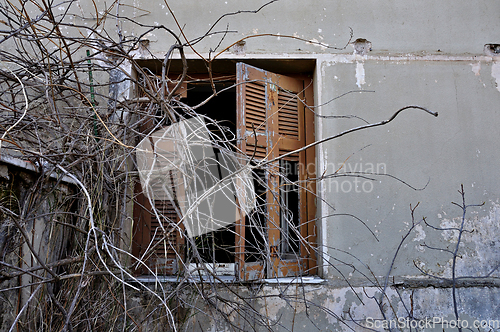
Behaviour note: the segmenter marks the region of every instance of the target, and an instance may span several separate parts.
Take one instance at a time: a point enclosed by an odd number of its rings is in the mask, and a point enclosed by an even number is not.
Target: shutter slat
[[[280,121],[282,121],[284,125],[292,124],[292,125],[296,126],[298,119],[298,118],[291,117],[282,115],[280,117]]]
[[[152,240],[152,246],[155,246],[154,254],[152,258],[155,260],[171,257],[175,258],[177,245],[177,231],[173,230],[174,225],[177,221],[177,214],[171,201],[167,200],[155,200],[155,207],[160,217],[168,218],[163,220],[163,226],[168,233],[166,238],[163,239],[164,235],[159,221],[154,213],[152,215],[151,222],[150,237]],[[166,249],[164,243],[157,243],[159,242],[166,242]]]
[[[264,159],[266,157],[267,153],[266,147],[263,147],[257,146],[256,150],[254,145],[247,144],[247,148],[246,153],[248,157],[251,157],[253,154],[255,148],[256,153],[254,158],[258,160]]]
[[[297,105],[297,104],[293,105],[279,105],[279,111],[290,114],[294,114],[297,115],[297,109],[296,111]]]
[[[265,86],[261,84],[252,82],[246,84],[245,107],[245,127],[247,131],[253,132],[253,130],[260,133],[266,132],[266,113]],[[264,151],[259,150],[256,154],[255,158],[259,159],[263,159],[266,155],[264,147]],[[247,153],[250,157],[253,153],[253,146],[248,145],[247,148],[252,151],[252,152]]]
[[[282,159],[290,161],[294,161],[298,162],[299,160],[299,155],[297,154],[293,154],[289,156],[288,156]],[[289,151],[283,150],[281,150],[280,148],[280,155],[287,153]]]
[[[252,91],[252,90],[257,91],[265,92],[265,86],[264,84],[260,84],[255,82],[249,82],[247,83],[246,84],[246,89]]]
[[[298,103],[297,96],[291,92],[280,90],[278,101],[278,105],[279,109],[278,113],[279,121],[279,134],[284,135],[290,138],[299,140],[299,124]]]
[[[253,95],[249,94],[247,97],[247,104],[253,104],[257,106],[258,107],[262,107],[265,111],[265,100],[260,99],[258,95]]]

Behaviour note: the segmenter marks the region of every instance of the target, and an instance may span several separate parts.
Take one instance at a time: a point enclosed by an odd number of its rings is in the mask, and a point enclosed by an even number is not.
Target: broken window
[[[236,75],[216,75],[213,82],[202,75],[189,77],[180,97],[182,119],[176,123],[157,124],[155,130],[139,144],[138,151],[148,151],[147,164],[137,155],[142,181],[136,185],[136,203],[134,207],[134,256],[147,263],[136,267],[139,274],[173,274],[196,270],[219,275],[229,274],[243,280],[311,274],[316,272],[315,237],[315,149],[299,150],[314,141],[314,114],[305,107],[312,104],[312,80],[308,78],[297,78],[276,74],[239,62],[236,66]],[[214,88],[221,93],[207,101]],[[194,110],[189,108],[202,104]]]

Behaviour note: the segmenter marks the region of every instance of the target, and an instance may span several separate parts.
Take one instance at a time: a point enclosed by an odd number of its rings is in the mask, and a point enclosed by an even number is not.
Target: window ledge
[[[268,284],[320,284],[324,282],[325,282],[325,280],[319,277],[315,276],[311,276],[307,277],[287,277],[277,278],[263,279],[262,282]]]
[[[183,280],[186,282],[195,283],[200,283],[200,277],[191,277],[184,279],[177,276],[138,276],[134,280],[130,280],[133,282],[150,283],[177,283]],[[201,282],[227,283],[235,283],[237,279],[233,276],[218,276],[214,281],[214,278],[210,276],[201,276]]]
[[[247,282],[240,282],[236,280],[235,276],[229,276],[217,276],[217,279],[210,276],[195,277],[188,278],[184,281],[192,283],[208,282],[221,283],[236,283],[234,284],[242,283],[265,284],[273,285],[288,284],[321,284],[325,282],[325,280],[316,276],[304,277],[289,277],[275,278],[263,279]],[[130,282],[151,283],[179,283],[182,279],[176,276],[139,276]]]

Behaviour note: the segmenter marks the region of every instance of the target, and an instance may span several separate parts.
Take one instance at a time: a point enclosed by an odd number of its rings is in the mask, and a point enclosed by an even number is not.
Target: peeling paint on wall
[[[356,84],[360,89],[361,87],[361,85],[365,84],[365,73],[364,66],[362,62],[357,62],[356,67],[356,74],[355,76],[357,81]]]
[[[476,216],[465,221],[464,227],[465,231],[462,235],[459,257],[457,261],[456,270],[458,276],[470,276],[479,277],[490,273],[499,264],[498,257],[498,253],[500,249],[500,241],[498,241],[498,235],[500,232],[500,205],[496,203],[492,202],[492,206],[488,215],[480,218]],[[455,229],[460,228],[461,218],[456,218],[452,219],[441,219],[440,228],[447,228],[441,234],[442,238],[453,245],[458,241],[458,231]],[[452,259],[450,258],[444,270],[439,274],[450,278],[451,274]],[[498,276],[499,272],[496,271],[491,274],[492,278]]]
[[[474,63],[470,64],[472,68],[471,68],[473,72],[475,75],[476,76],[480,76],[481,64],[481,62],[479,61],[476,63]]]
[[[497,90],[500,91],[500,62],[495,62],[492,64],[491,75],[495,80]]]
[[[424,230],[423,229],[422,225],[418,225],[414,227],[416,228],[415,229],[416,235],[413,241],[422,241],[426,238],[426,234]]]

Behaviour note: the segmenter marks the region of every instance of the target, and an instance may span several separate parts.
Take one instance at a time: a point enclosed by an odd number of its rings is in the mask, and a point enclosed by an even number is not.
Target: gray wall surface
[[[499,179],[496,165],[499,155],[495,144],[497,139],[500,66],[496,57],[484,51],[485,44],[498,42],[500,3],[492,1],[432,1],[416,2],[316,1],[309,3],[294,1],[276,1],[257,12],[225,16],[213,26],[222,14],[257,9],[266,2],[220,1],[168,3],[187,39],[191,41],[207,32],[229,31],[214,54],[242,38],[249,37],[243,49],[230,48],[218,57],[232,59],[289,59],[306,58],[315,60],[315,96],[318,113],[329,118],[316,120],[317,139],[326,138],[353,127],[389,119],[396,110],[408,105],[418,105],[440,114],[437,118],[417,109],[406,110],[388,125],[359,132],[331,141],[317,148],[317,173],[325,175],[336,172],[337,176],[322,180],[317,189],[324,201],[318,203],[318,239],[325,253],[353,264],[359,259],[377,275],[385,275],[402,237],[411,227],[410,205],[420,204],[415,213],[415,223],[426,217],[431,226],[450,227],[461,215],[460,209],[450,203],[462,200],[457,191],[463,183],[468,204],[485,202],[484,206],[471,210],[469,226],[483,231],[476,237],[464,238],[467,253],[481,272],[496,262],[490,257],[500,243],[487,241],[488,235],[496,232]],[[442,275],[449,266],[450,254],[423,247],[423,243],[436,247],[453,245],[455,239],[420,222],[402,246],[391,274],[395,276],[421,275],[414,263]],[[133,14],[141,22],[166,26],[177,32],[176,23],[165,3],[136,3]],[[142,58],[163,57],[173,41],[166,35],[156,31],[143,36],[150,41],[147,52],[139,52]],[[343,47],[349,39],[350,27],[353,31],[353,40],[364,38],[371,42],[372,50],[364,55],[354,54],[353,43],[340,51],[323,46]],[[192,46],[203,56],[216,48],[223,35],[215,34]],[[341,274],[324,261],[323,278],[338,278]],[[335,97],[355,90],[368,90],[362,93],[352,93],[330,102]],[[366,225],[349,216],[337,216],[333,214],[354,214]],[[349,172],[380,173],[347,176]],[[197,55],[187,47],[188,56],[195,59]],[[324,45],[306,43],[300,39],[320,42]],[[122,30],[138,35],[139,31],[127,31],[125,21]],[[355,116],[348,119],[334,118],[345,115]],[[351,279],[364,278],[354,273]],[[282,35],[253,37],[260,34]]]
[[[295,36],[309,40],[316,40],[332,46],[343,47],[349,37],[349,28],[353,29],[355,38],[365,38],[373,42],[373,52],[387,54],[404,53],[481,54],[485,43],[494,43],[498,35],[498,14],[500,10],[500,3],[493,1],[394,1],[330,1],[322,0],[305,2],[293,0],[277,1],[265,7],[258,14],[245,13],[225,17],[213,26],[217,19],[224,14],[240,11],[252,11],[257,9],[268,1],[211,0],[201,2],[192,0],[168,2],[186,36],[190,40],[199,37],[212,28],[211,32],[236,31],[227,35],[221,45],[220,50],[243,37],[268,33]],[[331,54],[332,50],[306,44],[285,38],[264,37],[247,39],[247,53],[281,54],[286,53],[302,54],[306,53]],[[135,8],[121,7],[122,14],[131,14],[144,24],[163,25],[177,31],[176,24],[165,3],[161,1],[134,1]],[[154,53],[164,53],[172,41],[163,34],[156,32],[144,37],[152,41],[150,50]],[[216,47],[223,34],[217,34],[193,46],[199,52],[207,52]],[[85,12],[92,16],[95,11],[91,3],[85,3]],[[124,21],[124,31],[137,35],[141,32],[128,30]],[[99,0],[97,4],[103,7],[103,1]]]
[[[257,9],[263,2],[228,1],[218,1],[170,3],[171,8],[189,40],[212,28],[211,32],[231,30],[214,54],[242,38],[250,37],[242,49],[230,48],[218,57],[232,59],[315,59],[315,99],[318,113],[325,117],[316,121],[316,139],[322,139],[351,128],[388,119],[399,109],[408,105],[418,105],[440,114],[437,118],[417,109],[407,109],[388,125],[359,132],[328,142],[317,148],[317,175],[337,175],[320,181],[318,192],[323,201],[318,202],[318,241],[324,254],[321,276],[329,282],[307,293],[317,301],[326,301],[329,309],[341,316],[350,311],[357,320],[377,315],[377,308],[362,305],[348,296],[344,277],[354,285],[371,285],[375,275],[382,284],[394,258],[391,274],[391,285],[400,281],[405,285],[416,288],[395,302],[396,311],[403,310],[402,303],[414,303],[419,317],[452,317],[450,289],[419,288],[428,285],[439,285],[439,280],[426,275],[422,271],[438,277],[451,277],[452,255],[448,252],[429,248],[455,249],[459,233],[449,229],[460,226],[462,211],[450,202],[461,203],[460,186],[464,185],[466,204],[486,204],[469,209],[465,228],[474,232],[464,234],[456,268],[457,276],[498,276],[498,271],[489,274],[498,264],[499,205],[498,140],[500,89],[500,58],[484,50],[485,44],[498,43],[500,3],[493,1],[369,1],[316,1],[308,3],[296,1],[279,1],[269,5],[256,14],[245,13],[225,17],[213,27],[216,19],[224,13]],[[472,319],[498,318],[491,309],[497,306],[493,289],[479,288],[460,291],[462,312]],[[173,27],[172,16],[161,2],[147,6],[152,11],[141,19]],[[172,41],[157,32],[147,35],[150,54],[161,58]],[[372,50],[364,55],[355,54],[353,43],[338,51],[324,46],[343,47],[349,38],[349,27],[353,30],[353,41],[359,38],[368,39]],[[219,43],[221,36],[216,34],[194,45],[195,49],[204,56]],[[285,301],[262,304],[265,310],[275,309],[279,317],[289,317],[290,309]],[[326,330],[348,329],[332,316],[324,322],[319,313],[315,322]],[[402,242],[412,225],[410,205],[415,207],[414,223],[420,222]],[[302,328],[311,328],[308,318],[296,318]],[[366,90],[336,99],[339,95],[356,90]],[[433,229],[421,221],[424,216],[430,225],[448,230]],[[348,176],[350,172],[378,173]],[[285,320],[285,326],[293,327],[293,319]],[[324,43],[324,45],[310,44],[298,39]],[[368,299],[360,288],[357,295]],[[477,306],[478,299],[490,299]],[[251,37],[260,34],[282,35]],[[333,296],[339,292],[346,296]]]
[[[324,117],[316,120],[316,139],[323,139],[354,127],[389,119],[398,109],[410,105],[418,105],[440,114],[437,118],[418,109],[408,109],[387,125],[350,134],[317,147],[317,175],[334,175],[318,183],[318,244],[324,256],[320,276],[326,280],[324,284],[305,289],[310,299],[330,310],[314,312],[316,321],[301,307],[295,322],[295,309],[282,299],[273,298],[268,302],[255,305],[272,320],[286,319],[282,324],[290,329],[300,327],[306,331],[316,325],[326,331],[348,329],[332,312],[340,317],[349,313],[357,320],[381,316],[376,306],[362,306],[353,291],[365,300],[378,291],[373,287],[367,291],[361,286],[372,285],[376,278],[382,285],[393,261],[390,284],[409,288],[399,299],[396,287],[390,290],[390,298],[398,314],[405,315],[404,305],[415,304],[415,317],[452,317],[450,288],[431,276],[450,277],[452,265],[450,252],[430,248],[454,249],[458,239],[456,228],[460,227],[462,211],[450,202],[462,203],[459,188],[463,184],[467,204],[485,204],[468,210],[462,242],[456,269],[457,276],[497,277],[500,225],[499,127],[500,81],[500,56],[484,50],[486,44],[500,43],[500,1],[488,1],[306,1],[287,0],[275,1],[255,13],[245,12],[220,18],[223,14],[255,10],[268,2],[235,0],[219,1],[172,1],[168,3],[176,17],[175,21],[165,2],[135,0],[131,5],[118,7],[118,12],[145,24],[166,26],[177,33],[180,27],[194,49],[185,48],[190,59],[209,56],[235,60],[268,59],[311,59],[315,61],[314,78],[316,112]],[[459,289],[461,312],[470,319],[498,319],[498,290],[494,280],[489,283],[470,278],[470,283],[460,286],[478,286]],[[118,20],[124,35],[141,35],[148,40],[147,49],[137,50],[137,59],[163,58],[175,40],[168,33],[157,30],[151,32]],[[94,25],[98,15],[91,2],[81,2],[81,12],[73,20]],[[355,55],[354,43],[349,44],[351,27],[354,40],[361,38],[370,41],[371,51]],[[203,330],[223,330],[202,317],[192,317],[203,322]],[[404,239],[412,224],[410,204],[416,208],[413,222],[418,223]],[[247,43],[239,48],[229,47],[243,37]],[[106,8],[103,0],[95,0],[98,10]],[[273,294],[273,287],[263,287],[262,294]],[[357,288],[349,289],[343,278],[347,279]],[[435,229],[420,221],[424,218],[432,226],[446,229]],[[294,62],[290,61],[288,70],[293,71]],[[106,24],[111,27],[114,22],[109,18]],[[198,42],[205,33],[212,34]]]
[[[374,91],[348,95],[320,108],[324,115],[355,115],[371,123],[387,119],[398,109],[406,105],[419,105],[440,113],[437,118],[416,109],[407,110],[386,126],[365,130],[327,143],[323,148],[321,171],[326,167],[329,174],[338,170],[338,175],[345,175],[351,172],[379,173],[375,175],[364,174],[365,178],[349,177],[334,177],[322,182],[323,195],[330,206],[324,204],[323,215],[352,213],[364,221],[377,236],[379,243],[365,226],[351,217],[339,216],[325,219],[326,233],[331,245],[355,255],[375,270],[377,274],[384,274],[402,237],[411,225],[410,205],[420,204],[415,213],[415,223],[425,216],[432,226],[447,227],[461,216],[461,210],[450,202],[462,202],[457,191],[463,183],[468,205],[486,203],[483,207],[471,209],[467,217],[473,219],[476,237],[498,232],[497,220],[499,178],[497,165],[499,154],[496,144],[498,136],[500,91],[497,90],[494,74],[496,63],[488,59],[464,59],[456,62],[441,57],[437,59],[399,60],[381,61],[377,59],[355,60],[343,63],[328,60],[320,64],[323,80],[322,101],[326,101],[344,92],[357,89],[356,71],[364,70],[364,89]],[[449,260],[451,256],[420,246],[425,243],[430,246],[451,245],[442,232],[429,228],[422,222],[409,237],[393,272],[397,276],[410,275],[416,272],[413,261],[418,260],[428,268],[440,270],[436,264],[444,268],[442,259]],[[365,123],[359,118],[346,119],[328,119],[323,121],[321,135],[325,137]],[[496,258],[486,255],[474,263],[479,266],[490,261],[495,266]],[[481,255],[478,241],[470,244],[471,256]],[[493,242],[488,245],[498,249],[499,244]],[[486,234],[479,234],[482,228]]]

